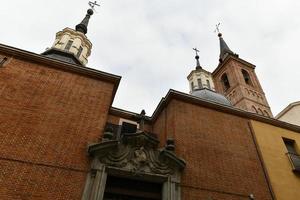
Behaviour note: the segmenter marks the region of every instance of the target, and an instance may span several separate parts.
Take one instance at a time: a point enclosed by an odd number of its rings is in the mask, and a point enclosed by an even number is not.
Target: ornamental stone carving
[[[106,177],[110,175],[126,177],[130,178],[134,177],[142,180],[151,181],[160,181],[163,185],[163,189],[162,200],[180,200],[180,178],[181,172],[185,167],[185,161],[177,157],[174,152],[174,141],[169,139],[165,148],[158,149],[159,141],[150,134],[143,131],[139,131],[133,134],[123,134],[120,139],[112,139],[115,137],[104,137],[101,142],[88,146],[88,153],[93,159],[91,171],[88,175],[86,184],[82,199],[83,200],[102,200],[105,189]]]
[[[99,143],[98,144],[90,145],[88,150],[89,154],[93,156],[98,158],[101,163],[108,167],[114,167],[119,168],[123,170],[132,172],[133,174],[140,173],[144,173],[166,175],[174,174],[176,170],[180,170],[179,171],[185,167],[185,162],[174,154],[173,151],[167,150],[169,148],[158,149],[159,141],[148,133],[140,131],[134,134],[124,134],[120,140],[108,140],[106,139]]]

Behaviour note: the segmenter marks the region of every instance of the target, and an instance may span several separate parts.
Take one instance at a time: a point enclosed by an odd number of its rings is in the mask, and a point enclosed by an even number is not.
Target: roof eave
[[[66,71],[75,73],[79,74],[104,81],[114,84],[112,99],[111,103],[111,105],[113,101],[118,87],[121,79],[121,76],[116,75],[97,70],[79,65],[73,64],[55,59],[47,57],[43,55],[38,54],[24,50],[9,46],[8,45],[0,44],[0,52],[2,52],[12,57],[18,57],[23,59],[32,61],[38,63],[46,64],[48,66],[47,67],[59,69]]]
[[[291,103],[286,107],[279,113],[274,117],[277,119],[279,119],[280,118],[290,110],[294,107],[298,105],[300,105],[300,101],[296,101],[296,102]]]
[[[282,128],[284,128],[300,133],[300,126],[299,126],[278,120],[274,118],[264,117],[264,116],[249,112],[236,108],[229,106],[224,105],[201,99],[188,94],[184,93],[171,89],[170,89],[165,97],[161,99],[161,100],[159,104],[153,114],[151,118],[152,123],[154,123],[158,117],[159,115],[168,104],[174,99],[180,100],[185,102],[202,106],[226,113],[235,115],[244,118],[251,120],[254,120],[262,122],[276,126]]]

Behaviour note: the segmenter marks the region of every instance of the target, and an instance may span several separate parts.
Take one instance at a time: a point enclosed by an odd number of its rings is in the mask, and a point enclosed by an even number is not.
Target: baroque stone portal
[[[153,135],[143,131],[138,131],[133,134],[123,134],[120,139],[115,139],[110,131],[106,131],[101,142],[88,146],[88,153],[93,159],[90,173],[88,175],[86,184],[82,199],[83,200],[102,200],[104,194],[107,176],[110,175],[121,177],[132,178],[138,180],[144,180],[148,182],[162,183],[162,200],[180,200],[180,178],[181,172],[185,167],[185,161],[177,157],[174,152],[174,142],[168,141],[167,146],[159,150],[158,146],[159,142]]]

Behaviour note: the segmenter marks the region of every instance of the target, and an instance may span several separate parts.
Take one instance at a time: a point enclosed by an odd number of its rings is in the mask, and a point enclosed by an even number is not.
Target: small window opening
[[[130,123],[126,122],[122,122],[121,134],[122,133],[136,133],[137,129],[137,125],[135,124]]]
[[[194,83],[192,82],[190,83],[191,87],[191,91],[194,91]]]
[[[208,89],[211,89],[210,81],[208,80],[206,80],[207,85]]]
[[[226,73],[224,73],[221,78],[223,84],[224,90],[225,91],[226,91],[230,88],[230,84]]]
[[[284,138],[283,141],[284,139],[284,143],[289,153],[297,154],[295,147],[295,141],[290,139]]]
[[[243,77],[246,84],[251,85],[252,85],[252,84],[249,73],[245,70],[244,69],[240,70],[242,71]]]
[[[78,50],[77,57],[79,58],[83,50],[82,46],[80,46]]]
[[[5,57],[1,59],[0,60],[0,67],[2,67],[8,59],[9,58]]]
[[[71,46],[72,46],[73,42],[72,40],[69,40],[65,48],[65,50],[70,50]]]
[[[196,81],[198,81],[198,88],[201,89],[203,88],[202,81],[200,78]]]
[[[284,138],[283,139],[284,143],[288,152],[286,153],[292,166],[294,172],[300,172],[300,157],[297,152],[296,148],[295,141],[290,139]]]

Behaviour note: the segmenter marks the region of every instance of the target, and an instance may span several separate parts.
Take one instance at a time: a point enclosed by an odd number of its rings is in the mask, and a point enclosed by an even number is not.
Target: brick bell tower
[[[222,94],[228,98],[231,102],[233,106],[246,111],[256,113],[268,117],[273,117],[271,110],[266,98],[263,90],[256,75],[255,70],[255,65],[252,64],[242,59],[236,54],[232,52],[224,40],[221,33],[218,33],[220,44],[220,53],[219,64],[212,74],[213,76],[216,91]]]

